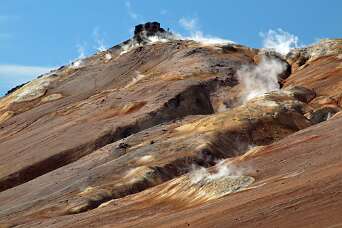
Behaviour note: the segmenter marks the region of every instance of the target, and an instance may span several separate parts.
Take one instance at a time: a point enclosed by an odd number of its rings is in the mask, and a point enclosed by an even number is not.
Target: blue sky
[[[104,45],[108,48],[130,37],[135,24],[151,20],[161,22],[162,26],[170,29],[186,36],[195,31],[200,31],[206,36],[213,36],[228,39],[238,43],[254,47],[262,47],[264,38],[259,33],[267,34],[270,29],[275,30],[279,28],[299,39],[298,44],[310,44],[321,38],[331,38],[342,37],[342,1],[338,0],[323,1],[315,0],[289,0],[285,1],[263,0],[241,0],[237,1],[229,0],[213,0],[209,1],[203,0],[190,1],[180,0],[166,1],[146,0],[16,0],[1,0],[0,15],[0,95],[17,84],[27,81],[46,71],[50,68],[66,64],[78,57],[81,49],[87,55],[93,54],[99,46]]]

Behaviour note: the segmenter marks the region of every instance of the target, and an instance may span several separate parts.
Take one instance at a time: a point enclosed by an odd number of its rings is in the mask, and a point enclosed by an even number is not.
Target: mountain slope
[[[137,26],[133,38],[106,51],[78,61],[42,76],[15,90],[0,100],[0,223],[5,226],[20,225],[25,227],[40,226],[155,226],[221,226],[253,226],[257,223],[266,226],[307,226],[316,223],[318,227],[341,224],[339,199],[341,150],[341,111],[342,43],[340,39],[323,41],[312,46],[291,51],[286,57],[271,51],[254,49],[235,44],[212,44],[180,39],[160,28],[158,22]]]

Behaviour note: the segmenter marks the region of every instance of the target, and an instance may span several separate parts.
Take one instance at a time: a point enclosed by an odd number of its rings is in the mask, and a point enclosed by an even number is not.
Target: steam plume
[[[148,36],[144,36],[144,40],[146,45],[149,45],[160,42],[163,43],[176,39],[176,36],[174,36],[171,34],[159,34],[161,35]],[[121,50],[120,55],[122,55],[138,47],[144,45],[140,43],[139,43],[134,40],[130,40],[128,43],[121,46]]]
[[[96,27],[93,32],[93,36],[96,44],[96,50],[100,52],[102,52],[106,50],[107,49],[105,43],[105,42],[101,35],[99,31],[99,29],[100,28]]]
[[[206,45],[225,44],[234,43],[233,41],[220,38],[209,35],[204,35],[204,33],[199,29],[198,20],[199,19],[195,18],[189,19],[184,17],[179,20],[180,25],[186,30],[190,33],[190,37],[184,37],[180,35],[177,35],[182,39],[189,40],[193,40],[203,44]]]
[[[138,71],[134,72],[136,73],[136,75],[129,84],[127,84],[125,88],[128,88],[139,82],[141,80],[146,77],[146,76],[142,74]]]
[[[226,164],[224,160],[221,161],[216,164],[215,169],[216,167],[216,172],[212,173],[209,173],[206,168],[202,167],[194,167],[193,170],[190,174],[191,181],[195,184],[200,182],[204,180],[210,180],[208,181],[216,180],[222,178],[226,176],[241,176],[245,170],[246,169],[239,168],[234,165],[230,164]]]
[[[244,89],[244,94],[241,101],[245,102],[251,99],[259,96],[271,91],[276,91],[280,89],[278,81],[278,75],[282,73],[286,68],[285,64],[276,59],[273,59],[264,57],[259,64],[255,66],[253,65],[247,65],[243,67],[237,71],[237,76]]]
[[[71,65],[72,68],[77,68],[81,67],[83,63],[83,59],[85,58],[85,50],[83,46],[82,45],[78,45],[77,47],[79,55],[78,57]]]
[[[274,30],[270,30],[266,33],[260,33],[260,35],[263,39],[263,47],[268,49],[272,49],[280,53],[281,54],[286,55],[291,49],[300,47],[299,46],[298,42],[298,37],[283,30],[279,28],[280,29]]]

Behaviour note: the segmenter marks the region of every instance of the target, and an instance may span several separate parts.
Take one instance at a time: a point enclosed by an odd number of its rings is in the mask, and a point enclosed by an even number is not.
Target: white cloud
[[[29,78],[33,76],[37,76],[48,72],[54,68],[50,67],[43,67],[35,66],[15,65],[7,64],[4,64],[0,65],[0,78],[3,79],[11,77],[18,77],[22,78],[25,77]]]
[[[271,29],[266,33],[262,33],[258,34],[263,38],[263,47],[269,49],[273,49],[278,52],[284,55],[286,55],[291,49],[300,47],[299,45],[299,41],[298,37],[283,30],[279,28],[276,30],[271,30]]]
[[[0,96],[6,92],[8,90],[20,84],[30,81],[38,76],[48,72],[55,68],[51,67],[29,66],[22,65],[0,64]]]

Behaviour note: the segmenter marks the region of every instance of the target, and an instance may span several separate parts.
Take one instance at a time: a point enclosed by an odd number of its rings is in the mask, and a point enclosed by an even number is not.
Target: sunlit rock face
[[[340,78],[342,74],[341,56],[342,52],[342,39],[325,39],[314,45],[299,49],[295,49],[288,54],[287,58],[288,62],[292,64],[293,73],[285,82],[285,87],[293,85],[297,85],[306,87],[315,91],[318,96],[329,96],[334,99],[339,99],[342,95],[340,90],[342,85]]]
[[[194,226],[198,227],[255,226],[305,226],[319,222],[322,228],[341,224],[342,197],[337,193],[342,186],[340,179],[342,162],[340,154],[342,131],[341,107],[342,99],[341,43],[339,39],[323,41],[310,47],[293,50],[286,56],[274,52],[249,48],[238,44],[204,43],[175,37],[155,21],[135,26],[134,37],[109,49],[76,61],[11,90],[0,102],[0,226],[47,227],[129,227],[179,227]]]

